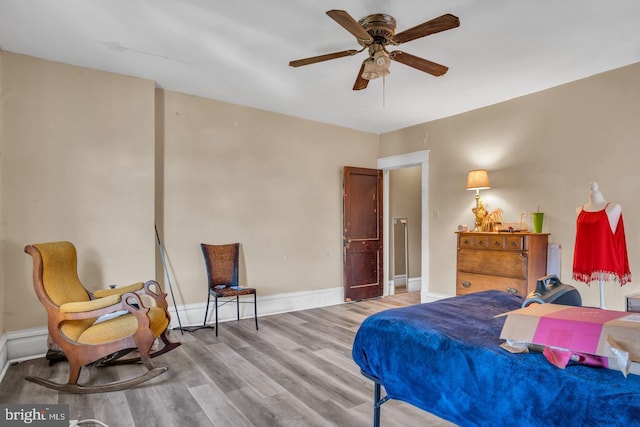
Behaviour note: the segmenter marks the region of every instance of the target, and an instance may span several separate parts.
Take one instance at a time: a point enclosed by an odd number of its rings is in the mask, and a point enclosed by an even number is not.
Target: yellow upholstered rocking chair
[[[46,379],[26,376],[26,380],[60,391],[74,393],[90,393],[122,390],[142,383],[163,373],[168,368],[154,366],[151,358],[167,352],[180,345],[169,341],[165,333],[171,319],[167,310],[166,295],[155,280],[119,288],[99,290],[92,293],[85,289],[78,277],[76,249],[72,243],[63,241],[30,245],[25,248],[25,252],[31,255],[33,260],[33,282],[36,295],[46,309],[50,344],[57,346],[64,354],[69,363],[70,370],[68,384],[56,383]],[[97,364],[103,366],[126,363],[135,363],[141,361],[148,370],[141,376],[108,384],[83,386],[77,383],[82,366]],[[145,307],[142,299],[143,295],[151,297],[155,304],[151,307]],[[156,338],[160,338],[164,345],[156,352],[151,351]],[[120,358],[133,350],[139,351],[139,357]]]

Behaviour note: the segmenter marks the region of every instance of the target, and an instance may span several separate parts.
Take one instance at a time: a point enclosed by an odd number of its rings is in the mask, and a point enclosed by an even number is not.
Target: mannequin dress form
[[[612,232],[615,232],[622,210],[621,205],[607,202],[602,194],[599,190],[597,182],[593,182],[591,185],[591,189],[588,202],[584,205],[577,208],[577,214],[579,215],[582,210],[589,212],[595,212],[605,210],[608,217]]]
[[[592,183],[588,202],[584,205],[577,208],[577,225],[573,272],[573,279],[589,284],[591,281],[598,280],[600,285],[600,308],[604,310],[604,281],[616,279],[623,285],[631,280],[626,249],[626,244],[622,214],[622,209],[620,205],[607,202],[598,188],[598,183]]]

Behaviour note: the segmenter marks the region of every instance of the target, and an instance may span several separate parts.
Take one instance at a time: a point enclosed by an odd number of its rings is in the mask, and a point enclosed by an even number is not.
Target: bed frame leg
[[[380,408],[382,404],[389,400],[388,395],[381,399],[381,385],[376,380],[374,383],[374,402],[373,427],[380,427]]]
[[[374,406],[373,423],[373,427],[380,427],[380,405],[377,403],[380,401],[381,387],[379,383],[375,382],[374,385],[374,403],[373,408]]]

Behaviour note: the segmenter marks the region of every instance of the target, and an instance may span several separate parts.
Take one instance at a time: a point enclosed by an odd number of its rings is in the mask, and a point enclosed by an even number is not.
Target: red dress
[[[606,281],[617,279],[621,286],[631,281],[631,274],[628,261],[623,219],[621,214],[615,232],[612,232],[606,208],[600,211],[590,212],[582,209],[577,218],[577,224],[573,266],[573,279],[588,284],[593,281],[601,279]]]

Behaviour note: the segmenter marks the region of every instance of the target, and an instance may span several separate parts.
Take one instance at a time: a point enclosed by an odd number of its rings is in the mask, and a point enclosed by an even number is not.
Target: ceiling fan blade
[[[398,44],[404,43],[412,40],[443,31],[458,27],[460,24],[459,18],[451,14],[446,14],[403,31],[393,36],[393,43]]]
[[[297,60],[291,61],[290,60],[289,65],[293,67],[297,67],[316,63],[343,57],[347,56],[351,56],[356,54],[360,52],[359,50],[347,50],[338,52],[316,56]]]
[[[440,76],[444,74],[448,71],[448,67],[410,54],[400,51],[390,52],[390,58],[396,61],[435,76]]]
[[[343,10],[330,10],[325,13],[334,20],[358,39],[366,43],[370,43],[374,41],[370,34],[365,31],[359,23],[349,14]]]
[[[353,87],[353,90],[361,90],[366,88],[368,84],[369,80],[363,78],[362,75],[365,66],[363,60],[363,62],[359,71]]]

